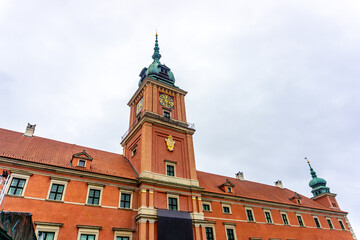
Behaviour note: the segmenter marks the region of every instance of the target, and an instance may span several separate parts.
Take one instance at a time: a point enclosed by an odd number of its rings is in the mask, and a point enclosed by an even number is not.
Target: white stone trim
[[[11,196],[24,196],[28,182],[29,182],[30,175],[26,175],[17,173],[12,173],[10,176],[9,182],[6,190],[6,193],[10,195]],[[13,178],[24,179],[25,181],[25,182],[22,193],[20,194],[22,195],[17,195],[9,194],[9,191]]]
[[[180,211],[180,206],[179,195],[169,194],[167,194],[167,209],[170,210],[169,207],[169,198],[176,198],[177,200],[177,211]]]
[[[222,213],[227,214],[232,214],[231,204],[225,203],[221,203],[222,207],[221,205],[222,209]],[[224,211],[224,207],[228,207],[229,209],[229,213],[225,213]]]
[[[256,222],[255,216],[253,210],[253,208],[249,207],[245,207],[245,211],[248,222]],[[252,214],[253,220],[254,221],[250,221],[248,218],[247,210],[250,210]]]
[[[85,203],[86,205],[101,206],[102,201],[103,187],[91,185],[88,185],[88,188],[87,195]],[[88,202],[89,195],[90,189],[99,190],[100,190],[99,204],[98,205],[90,204]]]
[[[204,212],[212,212],[212,206],[210,201],[200,201],[202,202],[201,206]],[[209,206],[210,209],[208,210],[204,210],[203,207],[204,204],[210,205]]]
[[[270,224],[274,224],[273,218],[272,217],[271,210],[269,209],[264,209],[265,221],[266,223]],[[266,216],[266,212],[268,212],[270,216],[271,222],[272,223],[268,223],[267,220]]]
[[[65,201],[64,200],[64,198],[66,191],[68,181],[67,183],[67,181],[55,180],[51,180],[47,196],[46,200],[47,199],[49,199],[52,186],[54,184],[64,185],[64,187],[62,197],[60,201]],[[54,201],[58,201],[60,200],[52,200]]]
[[[231,225],[225,225],[225,230],[226,240],[228,240],[227,229],[232,229],[233,230],[234,238],[236,240],[237,240],[236,231],[235,226]]]
[[[120,189],[119,196],[119,208],[124,209],[132,209],[133,196],[133,192],[132,191]],[[129,208],[122,208],[121,205],[121,195],[122,193],[126,194],[130,194],[130,204]]]
[[[114,240],[116,240],[117,237],[127,237],[130,239],[128,240],[132,240],[133,232],[129,231],[121,230],[115,230],[114,233]]]
[[[176,163],[165,161],[165,175],[171,177],[175,177],[177,176],[176,171]],[[174,176],[167,175],[167,166],[172,166],[174,169]]]
[[[53,226],[49,224],[49,225],[42,224],[40,225],[36,225],[36,229],[35,232],[37,239],[38,237],[38,233],[41,232],[54,232],[54,240],[57,240],[58,239],[58,235],[60,226]]]
[[[80,240],[81,234],[84,234],[95,235],[95,240],[98,240],[99,234],[99,229],[82,228],[81,228],[79,228],[78,231],[78,235],[77,240]]]

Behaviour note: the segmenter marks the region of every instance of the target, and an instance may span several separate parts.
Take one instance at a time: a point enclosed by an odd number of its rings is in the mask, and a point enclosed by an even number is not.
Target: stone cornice
[[[143,183],[146,184],[172,188],[185,190],[192,191],[202,191],[203,189],[204,188],[200,187],[198,181],[189,179],[171,177],[164,175],[145,171],[140,174],[138,182],[141,184]]]
[[[124,148],[124,146],[138,131],[143,125],[143,124],[147,122],[159,126],[172,129],[172,130],[181,132],[187,134],[193,135],[195,131],[195,129],[189,128],[189,124],[185,122],[180,121],[166,118],[161,115],[152,112],[146,111],[140,121],[133,127],[130,130],[126,137],[122,140],[121,144]]]

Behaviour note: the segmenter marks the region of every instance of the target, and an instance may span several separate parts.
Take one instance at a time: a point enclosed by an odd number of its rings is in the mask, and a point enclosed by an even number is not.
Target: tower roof
[[[315,196],[319,195],[323,193],[330,193],[330,191],[329,187],[326,187],[326,180],[322,178],[318,178],[316,173],[313,169],[309,161],[305,158],[310,168],[310,173],[312,177],[312,180],[310,180],[309,185],[313,190],[312,191],[313,195]]]
[[[160,62],[161,55],[159,51],[158,36],[156,32],[155,39],[155,43],[154,52],[152,56],[153,60],[153,61],[149,66],[148,68],[144,67],[140,73],[139,77],[140,75],[139,87],[143,81],[146,77],[165,83],[172,86],[175,86],[175,79],[173,73],[172,73],[170,68]]]

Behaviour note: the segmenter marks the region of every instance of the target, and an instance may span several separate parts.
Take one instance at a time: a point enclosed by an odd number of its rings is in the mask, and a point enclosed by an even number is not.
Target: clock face
[[[141,98],[137,104],[136,107],[136,115],[138,115],[141,111],[143,107],[143,98]]]
[[[160,94],[159,100],[161,105],[167,108],[173,108],[174,104],[174,101],[172,97],[168,95],[164,94]]]

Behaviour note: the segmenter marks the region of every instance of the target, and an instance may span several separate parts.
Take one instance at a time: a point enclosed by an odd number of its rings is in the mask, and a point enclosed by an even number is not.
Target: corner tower
[[[190,186],[198,186],[196,170],[192,135],[196,132],[191,125],[187,123],[186,119],[185,98],[187,92],[181,89],[175,85],[175,78],[170,68],[160,62],[161,55],[159,51],[158,36],[156,33],[154,52],[152,56],[153,61],[148,68],[145,67],[140,73],[139,87],[128,103],[130,110],[130,118],[129,129],[122,139],[123,153],[125,157],[129,159],[138,173],[140,179],[153,179],[157,181],[170,182],[175,182],[178,184]]]
[[[318,178],[316,173],[313,169],[309,161],[305,158],[310,168],[310,173],[312,177],[312,180],[310,180],[309,185],[312,189],[312,193],[314,196],[312,199],[323,205],[327,206],[327,207],[335,209],[340,210],[339,206],[336,200],[336,194],[330,192],[330,188],[326,186],[326,180],[322,178]]]

